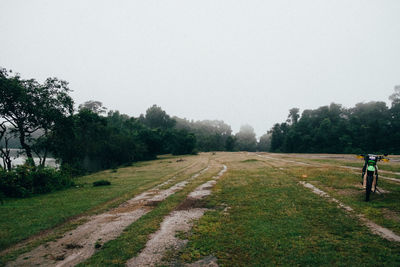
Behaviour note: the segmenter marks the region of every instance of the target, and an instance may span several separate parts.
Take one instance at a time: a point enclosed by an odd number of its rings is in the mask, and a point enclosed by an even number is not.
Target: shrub
[[[17,167],[10,171],[0,171],[0,190],[6,197],[28,197],[34,194],[42,194],[69,187],[74,185],[72,179],[64,173],[55,169],[49,168],[35,168],[27,165],[23,165]]]
[[[100,180],[93,182],[93,186],[103,186],[112,185],[110,184],[112,183],[107,180]]]

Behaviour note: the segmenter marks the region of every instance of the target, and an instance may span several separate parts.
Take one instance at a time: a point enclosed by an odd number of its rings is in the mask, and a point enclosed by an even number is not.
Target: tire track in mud
[[[183,247],[187,242],[187,240],[183,240],[176,237],[176,232],[187,232],[193,227],[193,221],[201,218],[208,209],[196,207],[196,203],[197,203],[207,196],[211,194],[211,190],[218,180],[227,170],[227,166],[223,164],[223,169],[218,174],[208,181],[199,186],[187,196],[186,200],[179,205],[174,211],[164,218],[159,230],[150,236],[145,248],[139,253],[139,255],[129,260],[126,264],[128,266],[155,266],[161,263],[163,257],[168,250],[177,250]]]
[[[375,234],[380,236],[381,237],[390,241],[399,242],[400,242],[400,236],[396,234],[390,230],[379,225],[366,218],[364,215],[355,213],[354,209],[349,206],[344,204],[338,200],[330,196],[330,195],[311,184],[304,181],[300,181],[299,183],[306,188],[308,188],[312,190],[312,192],[329,200],[337,204],[341,208],[345,210],[346,212],[356,216],[357,218]]]
[[[169,196],[183,189],[184,187],[209,169],[210,165],[185,180],[177,183],[169,188],[161,190],[160,188],[173,182],[177,175],[149,190],[144,192],[125,202],[116,208],[102,214],[91,216],[86,223],[79,226],[75,229],[64,234],[63,237],[55,241],[47,243],[36,248],[31,251],[21,255],[13,262],[9,262],[6,266],[31,266],[35,265],[54,266],[73,266],[89,258],[95,253],[97,248],[101,247],[104,243],[118,237],[124,229],[152,210],[158,203],[163,201]]]

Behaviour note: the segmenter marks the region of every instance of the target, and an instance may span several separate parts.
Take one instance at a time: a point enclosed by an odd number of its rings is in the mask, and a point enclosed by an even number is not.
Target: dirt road
[[[175,177],[159,185],[150,190],[146,191],[122,204],[120,206],[105,213],[90,217],[86,223],[71,231],[66,233],[63,237],[53,242],[46,243],[27,253],[21,255],[16,261],[8,263],[7,266],[30,266],[34,265],[57,266],[73,266],[92,256],[104,243],[119,236],[125,228],[146,214],[154,208],[155,204],[163,201],[168,197],[182,189],[188,184],[207,171],[210,167],[210,165],[178,183],[174,184]],[[160,189],[170,184],[173,185],[165,189]]]

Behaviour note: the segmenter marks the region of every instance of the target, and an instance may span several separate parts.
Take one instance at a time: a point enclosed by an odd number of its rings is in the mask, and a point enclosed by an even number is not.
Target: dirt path
[[[364,215],[360,214],[356,214],[353,208],[344,204],[338,200],[330,196],[325,192],[319,189],[313,185],[309,183],[302,181],[301,180],[300,184],[307,188],[311,189],[313,193],[328,199],[329,200],[338,204],[338,206],[345,210],[346,212],[355,214],[356,215],[355,216],[359,218],[361,222],[369,228],[373,233],[378,235],[390,241],[400,242],[400,236],[395,234],[395,233],[388,229],[376,224],[365,217]]]
[[[226,165],[223,165],[223,169],[211,180],[201,185],[188,195],[185,201],[179,205],[177,209],[164,218],[164,219],[159,230],[151,236],[145,247],[138,256],[133,258],[127,262],[127,266],[155,266],[161,263],[163,257],[168,250],[177,250],[183,247],[187,241],[176,237],[177,232],[187,232],[191,229],[194,220],[201,218],[207,209],[203,208],[197,208],[196,205],[201,199],[211,194],[211,190],[218,180],[227,170]],[[212,266],[217,266],[214,261]]]
[[[169,196],[182,189],[189,183],[200,175],[206,172],[209,168],[208,166],[185,180],[163,190],[161,188],[173,182],[176,176],[150,190],[146,191],[122,204],[118,207],[108,212],[98,215],[90,217],[88,222],[67,233],[61,238],[55,241],[42,245],[31,251],[20,256],[16,261],[8,263],[6,266],[31,266],[35,265],[48,266],[73,266],[92,256],[95,252],[97,248],[101,247],[104,243],[119,236],[125,228],[153,209],[155,203],[163,201]]]

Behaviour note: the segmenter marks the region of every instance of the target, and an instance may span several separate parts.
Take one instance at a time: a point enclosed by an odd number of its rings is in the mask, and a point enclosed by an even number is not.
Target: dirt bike
[[[378,180],[378,169],[377,162],[382,160],[386,162],[390,161],[388,160],[390,159],[386,158],[387,154],[384,154],[384,156],[379,156],[371,154],[361,154],[363,155],[358,155],[358,158],[364,159],[365,162],[362,171],[362,183],[365,187],[366,191],[366,196],[365,201],[369,201],[371,192],[375,192],[377,188]],[[374,174],[375,176],[375,184],[374,181]]]

